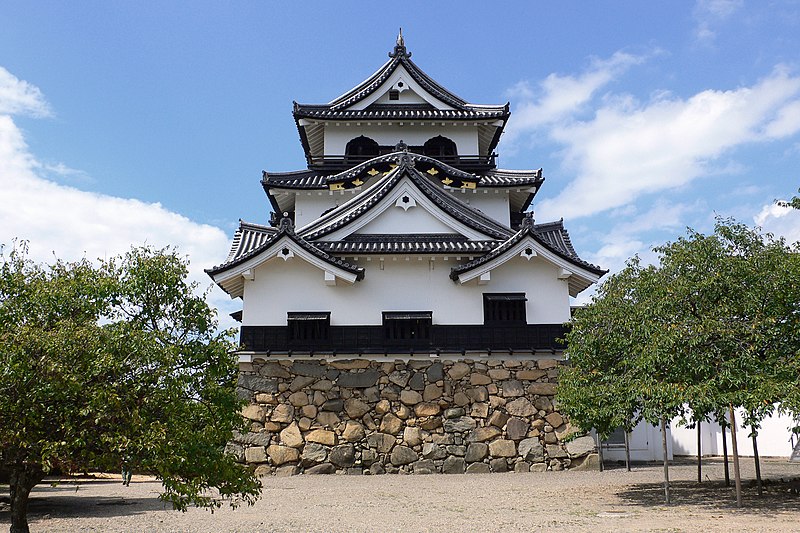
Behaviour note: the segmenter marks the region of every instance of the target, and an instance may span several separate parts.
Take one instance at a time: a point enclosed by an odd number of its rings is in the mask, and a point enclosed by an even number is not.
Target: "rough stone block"
[[[355,447],[351,444],[345,444],[334,447],[329,454],[328,460],[335,465],[343,468],[351,466],[355,463]]]
[[[475,386],[482,385],[487,385],[492,383],[492,378],[487,375],[478,373],[472,373],[470,376],[470,384]]]
[[[428,402],[441,398],[442,394],[442,389],[435,384],[431,383],[424,388],[423,395],[423,401]]]
[[[424,402],[418,404],[414,406],[414,412],[417,417],[425,417],[438,415],[440,412],[440,406],[436,403]]]
[[[414,474],[432,474],[436,473],[436,468],[434,462],[431,460],[423,459],[412,463],[412,470]]]
[[[301,407],[309,404],[308,396],[304,391],[298,391],[289,395],[288,400],[291,405],[295,407]]]
[[[393,465],[398,466],[412,463],[418,460],[418,455],[410,447],[400,445],[399,446],[395,446],[391,453],[390,461]]]
[[[516,378],[519,380],[531,381],[535,381],[541,378],[547,374],[547,372],[543,370],[529,369],[524,370],[518,370],[516,373]]]
[[[554,444],[550,444],[546,446],[547,454],[550,459],[554,459],[569,458],[568,453],[560,445]]]
[[[329,446],[335,445],[337,441],[336,434],[331,431],[322,429],[319,429],[308,432],[305,436],[306,442],[313,442]]]
[[[366,403],[358,399],[354,398],[350,398],[344,402],[344,409],[348,416],[353,419],[359,419],[371,410],[371,407]]]
[[[526,417],[531,417],[536,411],[532,403],[526,398],[517,398],[517,399],[506,404],[506,410],[511,416]]]
[[[426,373],[427,378],[430,383],[434,383],[438,381],[443,379],[443,366],[441,362],[436,362],[427,368]]]
[[[476,422],[473,418],[469,417],[459,417],[461,418],[450,419],[444,420],[444,430],[447,432],[463,432],[470,431],[476,427]]]
[[[402,420],[398,417],[391,413],[387,413],[383,418],[381,422],[380,427],[381,432],[390,434],[394,435],[400,432],[404,424]]]
[[[305,473],[311,475],[334,474],[336,470],[336,468],[333,464],[329,463],[323,463],[318,465],[305,469]]]
[[[492,472],[508,472],[508,465],[506,459],[500,458],[494,458],[489,461],[489,465]]]
[[[259,374],[264,377],[268,377],[279,378],[285,379],[290,377],[289,373],[283,366],[278,363],[274,362],[269,362],[264,364],[263,364],[259,370]]]
[[[304,389],[316,381],[313,377],[300,376],[296,376],[289,385],[289,390],[293,392],[300,391]]]
[[[517,454],[516,446],[513,440],[499,439],[489,443],[489,454],[494,457],[515,457]]]
[[[244,418],[258,422],[264,422],[265,418],[265,412],[264,408],[259,405],[251,404],[244,407],[241,413]]]
[[[301,432],[297,424],[294,422],[280,432],[280,440],[283,445],[295,448],[303,447],[304,441]]]
[[[521,382],[517,380],[509,380],[503,382],[501,386],[502,388],[502,396],[507,398],[523,396],[526,393]]]
[[[371,448],[375,448],[378,453],[388,453],[394,446],[396,442],[396,439],[394,435],[383,433],[373,433],[367,436],[367,443]]]
[[[321,378],[325,376],[328,370],[327,365],[323,365],[321,361],[294,361],[291,366],[291,372],[296,375],[317,378]]]
[[[527,390],[528,394],[539,395],[553,396],[556,392],[557,386],[555,383],[543,383],[535,382],[530,385]]]
[[[475,462],[480,461],[487,457],[489,448],[487,444],[482,442],[474,442],[469,444],[466,450],[465,458],[466,462],[471,463]]]
[[[379,372],[376,370],[368,370],[362,373],[343,373],[338,376],[337,383],[340,387],[351,388],[366,388],[374,386],[377,382],[379,377]]]
[[[354,360],[348,360],[330,361],[327,365],[335,369],[341,370],[345,370],[364,369],[370,367],[370,361],[361,359]]]
[[[418,392],[410,390],[402,390],[400,393],[400,401],[407,405],[415,405],[423,401],[422,395]]]
[[[488,464],[481,462],[476,462],[469,465],[466,469],[466,473],[471,474],[477,474],[490,473],[490,468]]]
[[[464,458],[458,457],[447,457],[444,461],[442,468],[442,474],[461,474],[465,473],[466,467]]]
[[[346,422],[344,430],[342,432],[342,438],[349,442],[357,442],[365,438],[365,430],[362,424],[358,422],[350,420]]]
[[[267,462],[266,448],[263,446],[255,446],[251,447],[245,448],[245,461],[248,463],[263,463]]]
[[[566,444],[566,449],[571,459],[582,457],[595,452],[595,448],[596,448],[594,439],[590,436],[582,436],[571,441]]]
[[[297,449],[285,446],[272,444],[267,449],[267,454],[274,465],[278,466],[286,463],[298,461],[300,454]]]
[[[327,448],[320,444],[316,443],[306,443],[303,449],[301,456],[302,463],[307,466],[323,462],[327,459]]]
[[[488,441],[493,439],[501,434],[501,430],[494,426],[487,426],[483,427],[479,427],[470,432],[467,436],[467,442],[483,442]]]
[[[447,372],[452,380],[459,380],[469,374],[471,369],[470,366],[465,363],[461,362],[456,362],[453,366],[449,368]]]
[[[295,409],[292,405],[286,404],[278,404],[274,409],[271,416],[271,421],[281,423],[286,423],[291,422],[294,418]]]
[[[527,434],[530,428],[530,423],[525,419],[514,417],[507,422],[506,429],[506,433],[509,439],[514,440],[519,440],[527,436]]]

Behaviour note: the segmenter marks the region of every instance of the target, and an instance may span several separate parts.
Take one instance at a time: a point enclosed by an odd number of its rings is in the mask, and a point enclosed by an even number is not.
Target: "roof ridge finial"
[[[402,28],[400,28],[396,41],[396,44],[393,51],[388,54],[391,58],[397,57],[401,57],[410,58],[412,54],[407,52],[402,32]]]

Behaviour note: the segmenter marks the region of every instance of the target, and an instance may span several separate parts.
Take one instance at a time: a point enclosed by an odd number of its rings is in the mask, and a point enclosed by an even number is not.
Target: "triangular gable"
[[[298,233],[311,242],[324,237],[327,241],[335,236],[349,235],[366,224],[361,219],[365,217],[368,222],[383,210],[393,205],[400,196],[394,191],[404,179],[403,186],[413,186],[415,198],[419,197],[428,208],[428,212],[433,214],[453,230],[477,240],[498,239],[504,240],[512,235],[510,230],[442,189],[441,183],[421,173],[414,168],[414,160],[410,153],[401,152],[391,155],[397,163],[395,168],[387,172],[364,191],[347,202],[325,214],[315,221],[299,229]],[[352,226],[349,230],[339,231],[347,226]],[[371,213],[376,207],[378,212]]]
[[[459,234],[470,240],[486,240],[492,237],[470,227],[456,219],[426,196],[409,177],[405,176],[396,185],[392,191],[387,194],[372,209],[357,220],[324,237],[325,240],[341,240],[352,234],[431,234],[454,233]]]
[[[342,109],[362,110],[373,104],[397,105],[420,104],[428,104],[439,110],[451,110],[455,108],[441,100],[422,86],[402,63],[398,63],[391,74],[374,87],[368,95],[346,107],[339,108]],[[398,90],[398,100],[391,100],[388,95],[390,90]]]
[[[581,260],[571,257],[537,235],[531,219],[526,217],[523,222],[522,228],[513,236],[494,250],[482,257],[452,269],[450,276],[454,281],[463,284],[476,279],[485,281],[489,279],[490,272],[514,258],[521,257],[528,260],[538,257],[556,266],[559,270],[558,278],[567,280],[570,295],[573,297],[600,279],[606,272]]]
[[[324,273],[323,278],[326,284],[335,286],[337,278],[351,284],[364,278],[364,268],[356,267],[317,248],[295,234],[289,219],[283,219],[277,233],[270,239],[251,251],[219,266],[205,270],[215,282],[233,298],[243,296],[244,284],[245,280],[254,280],[256,268],[277,257],[286,261],[298,258],[320,269]]]

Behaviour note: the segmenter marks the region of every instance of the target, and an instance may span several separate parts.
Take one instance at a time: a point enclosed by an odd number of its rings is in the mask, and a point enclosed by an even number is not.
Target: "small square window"
[[[399,90],[393,89],[392,88],[389,92],[389,100],[393,100],[395,101],[399,100]]]
[[[402,342],[426,340],[430,339],[430,331],[432,323],[432,312],[428,311],[421,312],[383,312],[384,337],[387,341]]]
[[[513,323],[526,324],[526,298],[524,293],[494,293],[492,294],[484,294],[484,324]]]
[[[304,341],[327,340],[329,336],[330,322],[330,312],[287,312],[288,332],[289,341]]]

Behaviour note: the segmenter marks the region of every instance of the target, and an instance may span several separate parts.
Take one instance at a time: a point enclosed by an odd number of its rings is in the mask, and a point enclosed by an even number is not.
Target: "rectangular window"
[[[409,341],[430,340],[430,330],[432,323],[432,311],[423,311],[421,312],[383,312],[384,338],[388,341],[398,342]]]
[[[394,89],[390,89],[392,90],[389,90],[389,100],[399,100],[399,90]]]
[[[493,294],[484,294],[484,324],[490,324],[509,323],[526,324],[526,298],[524,293],[495,293]]]
[[[329,336],[330,320],[330,312],[287,312],[288,331],[289,341],[295,341],[327,340]]]

